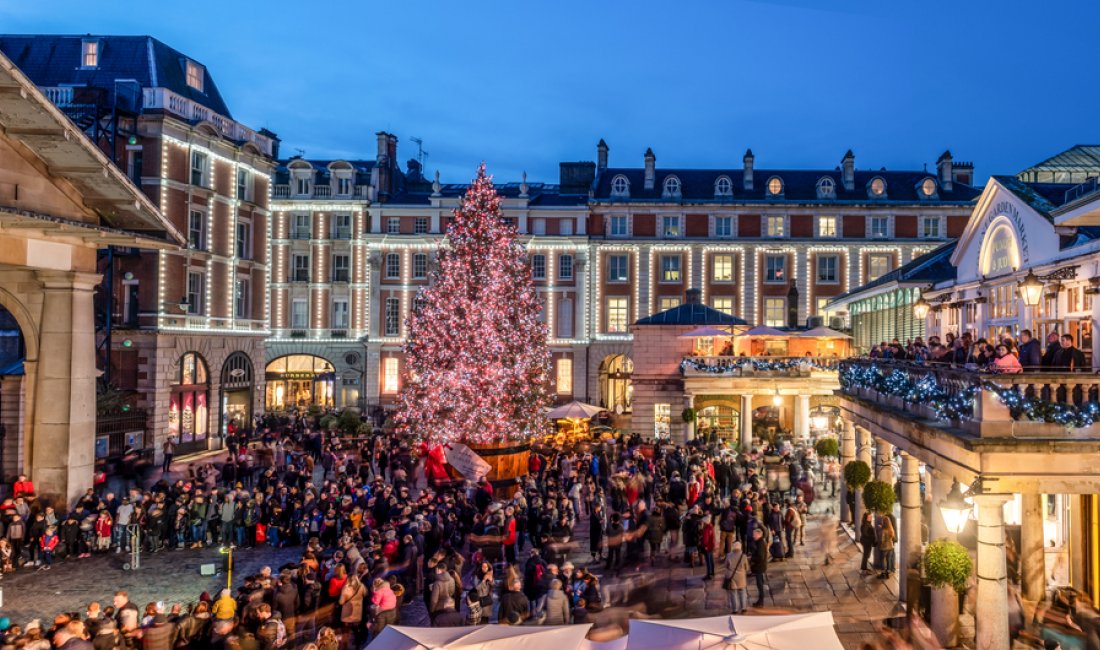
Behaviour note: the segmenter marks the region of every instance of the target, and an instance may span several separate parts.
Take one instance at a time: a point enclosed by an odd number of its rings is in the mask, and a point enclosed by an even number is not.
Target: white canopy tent
[[[801,338],[823,338],[850,339],[852,337],[839,331],[823,326],[819,326],[803,332],[802,332],[797,335]]]
[[[705,618],[674,620],[631,620],[626,650],[844,650],[833,626],[833,619],[830,611],[805,614],[768,616],[724,616]]]
[[[740,334],[740,336],[749,337],[788,337],[792,335],[790,332],[785,332],[769,326],[763,325],[758,325]]]
[[[590,418],[607,409],[601,407],[574,400],[568,403],[550,410],[547,413],[547,417],[553,420],[562,419],[580,420]]]
[[[485,625],[442,628],[399,626],[389,626],[373,641],[366,647],[370,650],[573,650],[581,648],[586,641],[585,637],[592,624],[563,626],[529,626]]]

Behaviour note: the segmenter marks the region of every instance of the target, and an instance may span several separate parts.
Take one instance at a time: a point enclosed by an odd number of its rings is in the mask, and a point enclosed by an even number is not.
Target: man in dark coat
[[[752,540],[750,568],[755,580],[758,593],[758,597],[753,607],[762,607],[764,603],[764,596],[766,573],[768,566],[768,546],[762,529],[756,528],[752,534]]]

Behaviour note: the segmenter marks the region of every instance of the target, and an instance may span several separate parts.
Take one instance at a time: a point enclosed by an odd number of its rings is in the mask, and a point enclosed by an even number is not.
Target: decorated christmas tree
[[[517,240],[516,228],[503,221],[500,198],[482,165],[451,221],[428,286],[419,291],[407,322],[406,371],[396,419],[399,430],[436,442],[464,441],[479,444],[525,439],[545,432],[548,425],[543,409],[549,405],[548,379],[550,367],[546,325],[539,319],[541,305],[531,280],[525,250]]]

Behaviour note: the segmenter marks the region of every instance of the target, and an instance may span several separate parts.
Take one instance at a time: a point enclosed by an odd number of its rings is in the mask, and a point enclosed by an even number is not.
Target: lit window
[[[82,45],[82,66],[86,68],[94,68],[98,66],[98,41],[92,40],[84,41]]]
[[[395,297],[388,297],[385,302],[384,323],[384,336],[397,336],[400,332],[400,299]]]
[[[786,282],[785,267],[787,258],[786,255],[767,255],[765,258],[765,282],[774,283],[781,283]]]
[[[720,238],[731,238],[733,235],[733,216],[719,216],[714,218],[714,236]]]
[[[816,300],[816,314],[820,316],[825,316],[827,312],[826,306],[831,299],[830,297],[818,297]]]
[[[667,198],[676,198],[680,196],[681,192],[681,185],[679,179],[671,175],[670,177],[666,178],[663,185],[663,196]]]
[[[927,197],[931,197],[935,194],[937,189],[935,180],[931,178],[927,178],[922,181],[921,188],[922,193]]]
[[[546,256],[542,254],[536,254],[531,257],[532,278],[538,280],[542,280],[546,279]]]
[[[681,236],[680,223],[680,217],[675,215],[667,215],[662,217],[662,236],[666,238],[677,238]]]
[[[429,218],[425,217],[416,217],[414,224],[414,234],[427,234],[429,231]]]
[[[350,257],[345,254],[337,254],[332,256],[332,282],[349,282]]]
[[[668,439],[671,435],[671,404],[667,403],[656,403],[654,406],[654,439]]]
[[[612,180],[611,189],[612,196],[616,196],[625,197],[629,195],[629,183],[625,176],[619,175]]]
[[[661,258],[661,282],[681,282],[681,257],[678,255],[663,255]]]
[[[628,298],[624,297],[609,297],[607,300],[607,316],[606,321],[607,325],[606,330],[609,333],[622,333],[627,331],[629,318],[628,313]]]
[[[400,217],[389,217],[387,220],[387,234],[400,234],[401,230],[401,221]]]
[[[397,253],[390,253],[386,255],[385,276],[388,279],[396,279],[400,277],[400,255]]]
[[[886,191],[886,185],[883,179],[876,177],[871,181],[870,188],[871,193],[873,196],[880,197],[884,195]]]
[[[192,185],[201,186],[207,186],[206,180],[207,172],[207,158],[206,154],[198,151],[192,151],[191,156],[191,170],[190,181]]]
[[[192,210],[189,216],[189,227],[188,248],[195,250],[206,250],[206,215],[200,211]]]
[[[726,297],[716,297],[712,299],[712,307],[716,310],[731,316],[733,315],[733,299]]]
[[[868,264],[867,281],[873,281],[890,271],[890,256],[881,254],[872,254],[868,256]]]
[[[399,380],[399,360],[395,357],[388,357],[384,359],[383,368],[383,392],[389,394],[398,393]]]
[[[881,216],[877,216],[875,217],[870,217],[868,229],[870,238],[885,238],[889,237],[889,217]]]
[[[819,182],[817,188],[819,198],[831,198],[835,196],[835,183],[833,179],[829,177],[823,177]]]
[[[192,61],[186,61],[186,82],[188,86],[200,92],[204,92],[204,70],[202,66]]]
[[[625,254],[614,254],[608,256],[608,275],[607,280],[610,282],[626,282],[629,278],[629,257]]]
[[[564,254],[559,257],[558,278],[561,280],[569,280],[573,279],[573,255]]]
[[[557,393],[565,395],[572,394],[573,390],[573,368],[572,359],[562,358],[557,361],[557,379],[556,383]]]
[[[765,237],[778,238],[785,237],[785,216],[765,216]]]
[[[839,259],[837,255],[817,255],[817,282],[831,284],[837,282],[838,274]]]
[[[715,197],[727,197],[732,195],[732,182],[728,177],[724,176],[718,178],[715,184]]]
[[[187,297],[188,302],[187,309],[187,313],[195,315],[203,314],[205,307],[205,274],[200,272],[188,272]]]
[[[346,329],[348,326],[349,318],[348,301],[344,300],[334,300],[332,307],[332,312],[331,329]]]
[[[308,325],[308,307],[306,299],[296,299],[292,302],[291,315],[291,327],[297,329],[305,329]]]
[[[235,302],[235,316],[239,319],[246,319],[250,317],[251,313],[251,283],[249,279],[243,278],[239,278],[236,283]]]
[[[658,302],[658,311],[661,312],[680,306],[681,302],[679,297],[661,297]]]
[[[781,297],[769,297],[764,300],[765,325],[773,327],[782,327],[786,325],[786,312],[787,310],[786,299]]]
[[[772,177],[768,182],[767,186],[768,194],[772,196],[778,196],[782,194],[783,190],[783,184],[781,179],[777,177]]]
[[[546,234],[546,220],[543,218],[536,218],[532,220],[532,234],[541,236]]]
[[[418,253],[413,255],[413,279],[425,279],[427,276],[427,255],[423,253]]]
[[[713,268],[712,279],[717,282],[731,282],[733,279],[733,255],[727,254],[721,254],[713,256]]]
[[[926,238],[937,238],[941,237],[940,226],[940,221],[939,217],[921,217],[921,237]]]
[[[838,236],[837,219],[835,216],[820,216],[818,219],[818,230],[817,235],[821,238],[834,238]]]
[[[609,217],[609,235],[613,237],[625,237],[629,236],[629,223],[627,215],[614,215]]]

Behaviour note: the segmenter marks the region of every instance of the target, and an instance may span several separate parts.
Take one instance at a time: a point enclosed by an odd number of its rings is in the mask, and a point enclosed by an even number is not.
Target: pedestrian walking
[[[735,541],[725,559],[723,586],[727,593],[727,601],[730,614],[742,614],[747,606],[747,575],[749,561],[743,551],[741,542]]]

